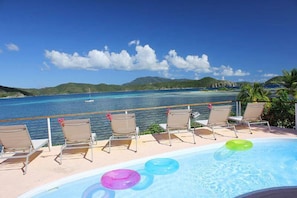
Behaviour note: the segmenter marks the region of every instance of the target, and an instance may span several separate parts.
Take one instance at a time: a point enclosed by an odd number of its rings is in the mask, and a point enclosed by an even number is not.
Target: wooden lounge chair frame
[[[62,164],[63,156],[63,152],[64,150],[79,149],[87,148],[92,151],[91,152],[91,160],[89,161],[93,162],[93,145],[95,144],[96,140],[96,134],[92,133],[90,119],[76,119],[72,120],[64,120],[60,123],[61,125],[64,136],[64,143],[61,148],[60,154],[60,162],[58,163]],[[86,152],[84,156],[84,158],[86,158],[87,152]]]
[[[171,135],[173,133],[189,132],[192,133],[193,139],[193,143],[196,144],[195,136],[194,131],[195,133],[195,128],[191,129],[191,116],[192,110],[190,109],[170,109],[167,113],[167,123],[165,124],[159,124],[160,127],[164,129],[168,133],[169,145],[172,146]]]
[[[135,139],[136,148],[135,148],[134,152],[137,152],[137,141],[139,134],[139,129],[136,125],[136,118],[134,113],[124,113],[120,114],[112,114],[111,116],[110,125],[111,123],[112,134],[110,137],[108,141],[109,147],[109,154],[111,151],[111,145],[112,141],[117,140],[131,140]]]
[[[224,105],[222,106],[212,106],[211,110],[210,111],[209,118],[206,120],[195,120],[195,122],[203,126],[211,128],[214,140],[216,140],[215,132],[214,129],[217,128],[228,128],[233,129],[234,133],[236,138],[238,138],[237,132],[235,127],[234,125],[230,125],[228,121],[228,118],[231,112],[232,106],[230,105]]]
[[[26,125],[12,125],[8,126],[0,126],[0,142],[1,150],[0,159],[26,158],[23,169],[24,176],[27,172],[29,161],[30,156],[33,154],[42,147],[46,145],[48,145],[48,139],[36,139],[32,140]],[[49,149],[50,151],[50,147],[48,147]]]
[[[250,134],[252,134],[251,125],[256,124],[266,124],[270,132],[271,130],[270,125],[268,121],[264,120],[262,120],[261,116],[263,112],[265,106],[265,102],[257,102],[253,103],[248,103],[244,113],[243,116],[230,116],[228,119],[235,122],[240,123],[247,124],[250,132]]]

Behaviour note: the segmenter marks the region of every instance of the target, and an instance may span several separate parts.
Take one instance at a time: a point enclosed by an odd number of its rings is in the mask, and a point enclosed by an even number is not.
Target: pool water
[[[297,186],[297,139],[274,139],[249,139],[253,144],[253,148],[243,151],[236,151],[227,149],[223,143],[164,154],[131,162],[103,168],[64,179],[26,193],[21,197],[49,198],[56,197],[119,197],[123,198],[128,197],[160,197],[164,198],[181,197],[235,197],[249,192],[267,188],[286,186]],[[141,176],[141,184],[140,188],[130,188],[122,190],[112,190],[104,188],[101,184],[101,176],[108,171],[120,168],[131,169],[139,172]],[[167,174],[145,174],[145,164],[148,160],[163,158],[175,160],[179,163],[178,169]]]

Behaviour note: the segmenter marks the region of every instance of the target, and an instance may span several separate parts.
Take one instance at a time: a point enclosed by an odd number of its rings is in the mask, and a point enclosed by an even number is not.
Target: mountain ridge
[[[218,80],[210,77],[206,77],[199,80],[181,79],[173,79],[157,77],[149,76],[137,78],[127,83],[120,85],[107,84],[103,83],[97,84],[77,83],[71,82],[58,85],[54,87],[49,87],[37,89],[29,89],[8,87],[0,85],[0,98],[7,97],[22,97],[27,96],[50,95],[66,94],[83,93],[87,93],[90,89],[92,93],[93,92],[121,91],[142,90],[149,90],[172,89],[197,88],[231,88],[238,87],[245,83],[250,83],[248,82],[234,82],[223,80]],[[275,84],[279,83],[280,79],[275,77],[265,82],[269,84]]]

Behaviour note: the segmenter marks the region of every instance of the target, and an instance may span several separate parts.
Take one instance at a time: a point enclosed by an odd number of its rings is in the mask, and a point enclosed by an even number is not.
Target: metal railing
[[[165,106],[161,106],[138,108],[124,109],[105,111],[88,112],[82,113],[67,114],[63,114],[47,116],[25,117],[6,119],[0,120],[0,125],[4,125],[21,124],[27,124],[32,139],[49,138],[49,146],[62,144],[64,140],[61,127],[57,120],[60,118],[70,119],[77,118],[90,118],[91,122],[92,132],[96,132],[98,139],[107,139],[111,134],[110,124],[106,117],[107,113],[134,112],[136,115],[137,126],[141,125],[140,132],[145,130],[147,128],[152,124],[163,123],[166,119],[166,109],[172,108],[190,108],[194,111],[199,111],[204,118],[207,118],[209,111],[207,107],[210,102],[204,102],[205,103],[183,104]],[[219,102],[211,102],[213,104],[218,105],[229,104],[233,104],[235,109],[234,101],[221,101]]]
[[[98,139],[107,139],[111,134],[110,124],[105,116],[107,113],[134,112],[136,115],[137,126],[141,125],[142,127],[141,131],[143,130],[152,124],[157,124],[165,122],[166,118],[165,114],[167,109],[172,108],[191,108],[194,112],[197,111],[201,114],[199,119],[204,119],[208,118],[209,114],[208,104],[210,103],[214,105],[232,104],[233,108],[232,112],[236,115],[241,115],[241,105],[240,101],[222,101],[218,102],[209,102],[188,104],[184,104],[164,106],[138,108],[124,109],[105,111],[87,112],[83,113],[65,114],[46,116],[26,117],[18,118],[4,119],[0,120],[0,124],[3,125],[8,123],[10,124],[27,124],[32,139],[49,138],[49,146],[62,144],[64,140],[61,128],[58,122],[58,118],[62,118],[73,119],[73,117],[80,118],[91,118],[91,123],[92,131],[97,134]],[[295,111],[295,129],[297,129],[297,116]],[[295,110],[297,109],[297,103],[295,103]]]

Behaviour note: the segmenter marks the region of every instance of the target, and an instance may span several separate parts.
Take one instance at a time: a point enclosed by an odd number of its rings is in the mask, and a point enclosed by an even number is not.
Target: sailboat
[[[85,99],[85,102],[90,103],[90,102],[94,102],[94,99],[91,98],[91,91],[89,87],[89,97],[86,101]]]

